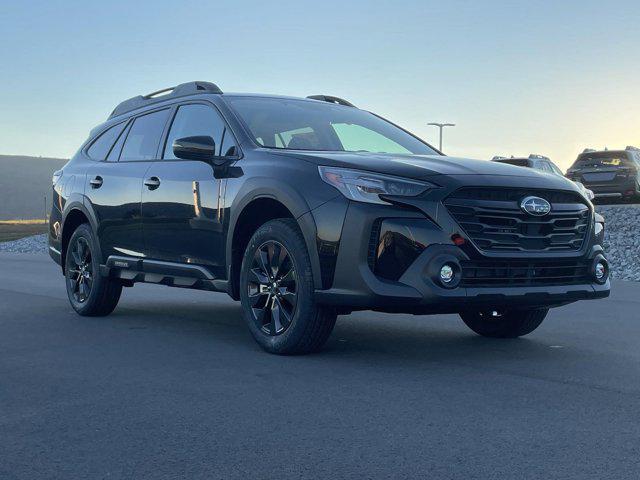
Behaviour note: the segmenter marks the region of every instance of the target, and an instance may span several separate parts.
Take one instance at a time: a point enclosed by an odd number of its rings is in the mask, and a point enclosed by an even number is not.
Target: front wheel
[[[245,252],[241,268],[240,281],[240,295],[245,319],[254,338],[261,347],[270,353],[283,354],[304,354],[319,350],[330,336],[336,320],[336,310],[317,305],[314,300],[314,285],[310,261],[304,240],[296,222],[291,219],[277,219],[266,223],[257,230],[249,242]]]
[[[539,309],[527,309],[500,311],[493,310],[481,311],[468,311],[460,313],[461,318],[468,327],[476,333],[482,336],[496,338],[514,338],[526,335],[534,331],[542,322],[548,313],[548,309],[543,308]]]

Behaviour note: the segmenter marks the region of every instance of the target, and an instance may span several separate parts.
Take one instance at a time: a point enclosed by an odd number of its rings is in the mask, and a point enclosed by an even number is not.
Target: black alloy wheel
[[[305,240],[296,220],[291,218],[281,218],[268,221],[255,231],[245,248],[239,275],[239,292],[244,318],[252,336],[263,349],[271,353],[286,355],[306,354],[320,350],[329,337],[336,321],[336,309],[315,302],[315,288],[311,263]]]
[[[86,224],[80,224],[72,234],[65,249],[64,272],[66,280],[66,289],[71,306],[79,314],[83,316],[102,316],[107,315],[113,311],[117,305],[122,291],[122,285],[119,280],[100,275],[100,261],[101,257],[99,245],[90,226]]]
[[[93,285],[95,273],[93,267],[91,248],[86,238],[82,237],[77,237],[70,250],[70,254],[67,259],[66,275],[68,284],[68,288],[77,303],[81,304],[86,302],[90,295]]]
[[[295,265],[292,257],[286,248],[280,243],[274,240],[269,240],[260,245],[254,254],[249,273],[248,290],[248,297],[254,323],[266,334],[272,336],[280,335],[286,331],[291,324],[295,314],[298,297],[298,281]]]

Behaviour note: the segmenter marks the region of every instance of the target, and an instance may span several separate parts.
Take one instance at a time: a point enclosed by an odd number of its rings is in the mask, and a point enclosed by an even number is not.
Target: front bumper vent
[[[590,283],[590,265],[584,262],[566,261],[525,261],[515,260],[495,261],[461,261],[462,271],[462,277],[460,286],[467,287],[535,286],[547,286]]]

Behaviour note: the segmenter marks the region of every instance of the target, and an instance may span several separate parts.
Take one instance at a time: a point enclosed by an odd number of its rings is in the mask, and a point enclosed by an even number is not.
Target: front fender
[[[310,258],[314,280],[317,285],[321,285],[320,264],[316,244],[316,226],[311,216],[302,217],[313,208],[306,198],[288,183],[273,178],[261,177],[254,177],[245,182],[235,196],[230,208],[229,228],[226,243],[226,264],[230,270],[233,260],[233,240],[239,217],[247,206],[255,200],[262,198],[269,198],[277,201],[286,207],[296,220],[303,235]],[[313,203],[322,204],[317,201]]]

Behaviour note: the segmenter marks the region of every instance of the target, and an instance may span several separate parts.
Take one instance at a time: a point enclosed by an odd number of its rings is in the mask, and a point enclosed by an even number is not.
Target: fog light
[[[444,264],[446,265],[443,265],[440,271],[440,280],[445,284],[449,284],[453,281],[455,273],[453,268],[448,264]]]
[[[605,266],[603,262],[598,262],[595,267],[595,276],[597,280],[601,280],[605,278],[606,274],[606,264]]]
[[[607,261],[603,255],[599,254],[594,258],[591,269],[591,274],[596,282],[599,284],[604,284],[607,282],[609,275],[609,266]]]

